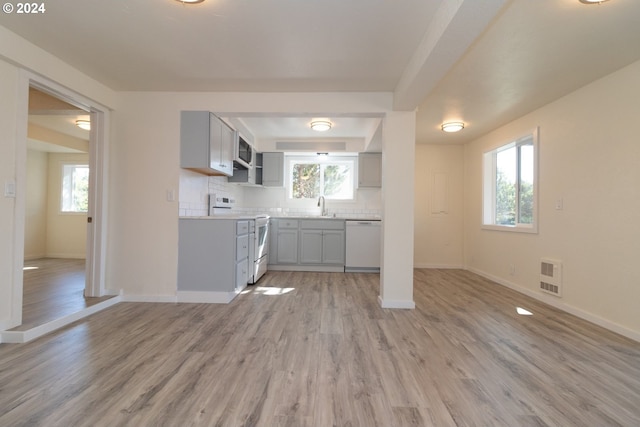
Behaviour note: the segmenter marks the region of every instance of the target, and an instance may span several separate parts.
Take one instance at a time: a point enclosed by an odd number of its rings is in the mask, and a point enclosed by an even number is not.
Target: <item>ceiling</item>
[[[26,16],[0,13],[0,24],[113,89],[144,91],[257,91],[261,92],[380,91],[393,92],[396,110],[418,109],[416,136],[418,143],[465,143],[601,77],[640,59],[640,3],[636,0],[611,0],[603,4],[585,5],[575,0],[399,0],[324,0],[320,2],[309,0],[208,0],[198,5],[186,5],[174,0],[60,0],[48,3],[45,14]],[[257,138],[308,138],[308,118],[262,118],[242,119]],[[335,123],[330,138],[341,138],[370,135],[371,122],[356,118],[330,117]],[[462,120],[467,127],[457,134],[445,134],[439,128],[443,120]]]
[[[51,95],[35,88],[29,88],[29,112],[28,121],[29,125],[27,145],[29,149],[37,151],[63,153],[71,153],[86,152],[86,150],[78,150],[79,141],[89,141],[89,131],[81,129],[76,125],[76,120],[85,120],[90,121],[90,115],[85,111]]]

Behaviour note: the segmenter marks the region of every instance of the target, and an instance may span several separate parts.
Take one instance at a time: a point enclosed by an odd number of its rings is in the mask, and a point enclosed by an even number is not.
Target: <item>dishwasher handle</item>
[[[364,225],[369,225],[378,226],[380,225],[380,221],[376,221],[347,221],[346,224],[347,226]]]

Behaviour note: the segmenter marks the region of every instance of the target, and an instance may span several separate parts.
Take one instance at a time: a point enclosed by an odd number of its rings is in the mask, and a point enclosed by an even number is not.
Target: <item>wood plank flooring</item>
[[[24,331],[32,328],[77,312],[93,305],[111,298],[111,296],[91,298],[84,298],[85,278],[85,259],[78,259],[43,258],[34,260],[25,261],[25,267],[23,281],[23,324],[11,330],[18,331]]]
[[[558,311],[464,270],[415,270],[415,310],[391,310],[378,307],[379,277],[371,274],[272,272],[228,305],[122,303],[28,344],[0,344],[0,426],[463,426],[640,426],[640,344]],[[533,316],[518,316],[517,306],[533,311]]]

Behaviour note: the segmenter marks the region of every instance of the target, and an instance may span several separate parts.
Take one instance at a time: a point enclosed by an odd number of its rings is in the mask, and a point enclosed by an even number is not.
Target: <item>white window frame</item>
[[[482,198],[482,229],[527,233],[538,233],[538,220],[539,222],[538,209],[539,172],[538,164],[539,148],[538,127],[527,133],[527,134],[500,145],[488,151],[483,154],[483,174],[482,185],[483,189]],[[516,221],[515,225],[500,224],[495,224],[496,209],[497,153],[509,148],[528,144],[532,141],[533,149],[533,219],[531,224],[520,223],[516,222],[519,216],[516,210]],[[520,178],[520,156],[518,151],[517,158],[516,175],[518,181]],[[520,199],[518,193],[520,186],[516,184],[516,201]]]
[[[66,171],[67,167],[80,168],[84,168],[88,169],[90,174],[89,163],[67,162],[62,162],[60,170],[61,170],[60,185],[60,196],[59,213],[66,215],[88,215],[88,210],[84,211],[76,210],[65,210],[65,195],[70,189],[65,185]],[[87,197],[89,197],[88,193],[89,189],[87,187]]]
[[[287,197],[288,201],[295,201],[316,200],[316,198],[307,198],[301,199],[297,198],[293,198],[293,164],[298,163],[307,163],[312,164],[316,163],[325,164],[337,164],[343,163],[351,165],[352,175],[352,198],[340,199],[335,199],[325,195],[326,200],[330,200],[337,203],[344,202],[355,202],[357,195],[356,188],[358,172],[357,169],[357,155],[333,156],[318,155],[314,154],[312,155],[287,155],[285,162],[286,166],[285,175],[285,182]],[[323,184],[321,181],[320,195],[324,195]]]

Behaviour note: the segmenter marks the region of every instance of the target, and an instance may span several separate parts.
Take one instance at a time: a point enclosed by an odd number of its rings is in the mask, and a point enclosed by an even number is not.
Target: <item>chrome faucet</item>
[[[318,200],[317,206],[320,207],[321,207],[321,216],[326,216],[327,214],[325,207],[325,198],[324,196],[320,196]]]

